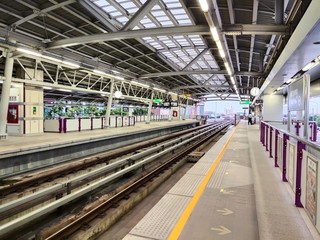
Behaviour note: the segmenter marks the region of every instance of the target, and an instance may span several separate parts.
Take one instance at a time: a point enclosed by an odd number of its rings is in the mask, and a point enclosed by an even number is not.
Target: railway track
[[[76,160],[67,164],[63,164],[61,167],[57,167],[53,170],[43,170],[38,174],[16,182],[12,181],[12,177],[7,181],[11,183],[0,187],[0,198],[3,198],[10,194],[10,193],[19,192],[29,187],[37,186],[44,182],[46,182],[50,179],[56,179],[62,176],[82,170],[93,166],[99,164],[104,163],[108,164],[111,160],[122,156],[128,154],[133,153],[141,149],[149,147],[178,137],[191,132],[205,128],[205,124],[204,126],[200,126],[190,129],[181,131],[164,136],[138,143],[105,152],[103,153],[97,154]],[[7,179],[2,179],[3,183]],[[213,127],[216,124],[212,124]]]
[[[83,221],[89,221],[101,213],[102,209],[108,208],[128,195],[147,182],[153,177],[158,174],[169,165],[174,163],[180,158],[201,144],[213,135],[218,133],[222,129],[228,127],[230,123],[220,123],[214,126],[208,126],[197,130],[197,133],[188,133],[178,138],[124,158],[93,171],[88,174],[81,175],[64,183],[57,184],[30,195],[0,206],[0,216],[7,215],[11,211],[31,202],[36,199],[40,199],[49,196],[55,196],[59,192],[60,198],[46,205],[28,213],[12,221],[6,223],[0,226],[0,237],[4,236],[8,236],[17,229],[22,227],[29,222],[41,217],[58,208],[67,204],[96,189],[118,179],[125,174],[140,169],[166,154],[175,152],[174,156],[169,158],[164,164],[142,178],[111,198],[107,202],[102,204],[101,209],[95,210],[78,219],[88,219]],[[77,229],[82,226],[81,220],[77,220],[58,235],[52,235],[47,239],[60,239],[61,235],[66,236],[70,235],[73,229]],[[101,176],[107,171],[113,171],[117,169],[118,171],[108,175],[89,183],[89,179],[95,179],[94,176]],[[181,150],[177,153],[179,148],[183,150]]]

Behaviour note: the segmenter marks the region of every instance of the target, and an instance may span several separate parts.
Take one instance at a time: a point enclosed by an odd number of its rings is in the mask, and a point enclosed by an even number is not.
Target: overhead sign
[[[191,94],[181,94],[181,96],[190,97],[193,95]]]
[[[170,102],[171,107],[178,107],[178,102],[177,102],[173,101],[175,102]]]
[[[245,101],[241,101],[240,103],[246,105],[250,105],[251,103],[251,101],[249,100]]]
[[[153,102],[156,103],[161,103],[163,101],[160,99],[155,98],[154,100],[153,98]]]
[[[257,104],[262,103],[263,103],[263,99],[260,99],[256,100],[256,102]]]

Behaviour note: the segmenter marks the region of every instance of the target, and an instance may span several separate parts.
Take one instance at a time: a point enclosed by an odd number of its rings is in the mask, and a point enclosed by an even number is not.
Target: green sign
[[[251,104],[251,101],[249,100],[245,101],[241,101],[241,104],[247,105]]]
[[[161,103],[163,101],[160,99],[156,99],[158,98],[152,100],[154,101],[152,102],[157,103]]]

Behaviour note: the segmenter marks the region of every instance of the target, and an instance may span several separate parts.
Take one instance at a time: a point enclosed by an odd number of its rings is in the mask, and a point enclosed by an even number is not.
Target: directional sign
[[[222,213],[222,215],[225,215],[223,216],[233,214],[233,211],[230,210],[226,208],[225,208],[221,210],[215,210],[218,212]]]
[[[239,103],[246,105],[250,105],[251,103],[251,101],[249,100],[245,100],[247,101],[242,101]]]
[[[163,101],[160,99],[155,98],[154,100],[153,98],[153,102],[156,103],[161,103]]]
[[[221,228],[211,228],[211,230],[216,231],[217,231],[219,235],[223,235],[231,233],[231,232],[232,231],[227,228],[221,225],[219,227]]]

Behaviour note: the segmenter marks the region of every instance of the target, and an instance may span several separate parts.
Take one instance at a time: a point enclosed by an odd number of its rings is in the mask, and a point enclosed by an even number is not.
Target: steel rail
[[[196,130],[204,128],[206,126],[200,126],[195,128],[184,130],[177,133],[173,133],[165,136],[158,137],[154,139],[145,141],[141,143],[137,143],[127,146],[123,147],[119,150],[120,149],[115,149],[102,153],[97,154],[93,156],[87,157],[77,160],[77,162],[70,163],[67,167],[62,166],[54,170],[51,170],[44,173],[38,174],[35,176],[19,182],[6,186],[2,187],[0,190],[0,197],[4,197],[10,193],[17,192],[30,186],[40,185],[43,182],[47,181],[48,178],[54,179],[62,175],[81,170],[100,163],[109,162],[111,159],[119,157],[149,146],[166,141],[182,135]]]
[[[170,166],[176,162],[181,159],[182,156],[186,156],[187,154],[195,149],[213,136],[220,132],[222,130],[228,127],[230,123],[222,126],[212,133],[204,138],[193,144],[185,148],[174,156],[169,158],[169,160],[135,182],[96,207],[73,221],[73,222],[67,225],[58,231],[49,236],[44,238],[46,240],[65,239],[72,234],[78,230],[83,224],[91,221],[97,217],[102,212],[104,212],[122,199],[126,197],[148,182],[153,178],[158,175]]]
[[[102,167],[81,175],[68,180],[68,181],[62,183],[58,183],[45,189],[39,191],[23,197],[1,205],[0,208],[0,219],[3,219],[4,216],[8,217],[17,212],[13,210],[16,209],[21,211],[26,209],[17,208],[22,205],[34,200],[42,198],[47,195],[55,195],[59,191],[67,192],[70,194],[73,186],[79,186],[87,184],[87,180],[94,178],[113,171],[122,167],[129,166],[133,164],[140,159],[151,154],[161,150],[165,150],[165,148],[172,146],[177,143],[189,138],[208,129],[216,126],[209,125],[203,128],[181,136],[180,137],[156,146],[135,154],[131,156],[125,157],[117,161]]]
[[[144,159],[137,163],[119,171],[115,173],[88,185],[85,187],[79,190],[77,190],[45,206],[31,212],[10,222],[7,223],[0,226],[0,236],[7,234],[24,225],[44,215],[53,211],[59,207],[64,205],[74,200],[79,198],[84,195],[122,176],[127,173],[137,169],[149,163],[155,159],[169,152],[174,150],[178,147],[190,142],[201,136],[210,132],[217,129],[219,130],[222,127],[220,126],[211,127],[211,125],[208,130],[200,130],[198,135],[193,134],[188,134],[188,137],[180,138],[175,141],[171,141],[173,145],[159,153],[157,153]],[[26,202],[26,199],[19,199],[15,202],[11,202],[11,206],[17,206],[18,202]],[[10,207],[10,203],[1,207],[7,211]],[[70,182],[58,184],[56,185],[67,187]],[[231,124],[229,123],[224,123],[222,125]],[[39,196],[36,192],[35,196]],[[161,145],[160,148],[164,148]],[[80,179],[83,180],[84,178]]]

